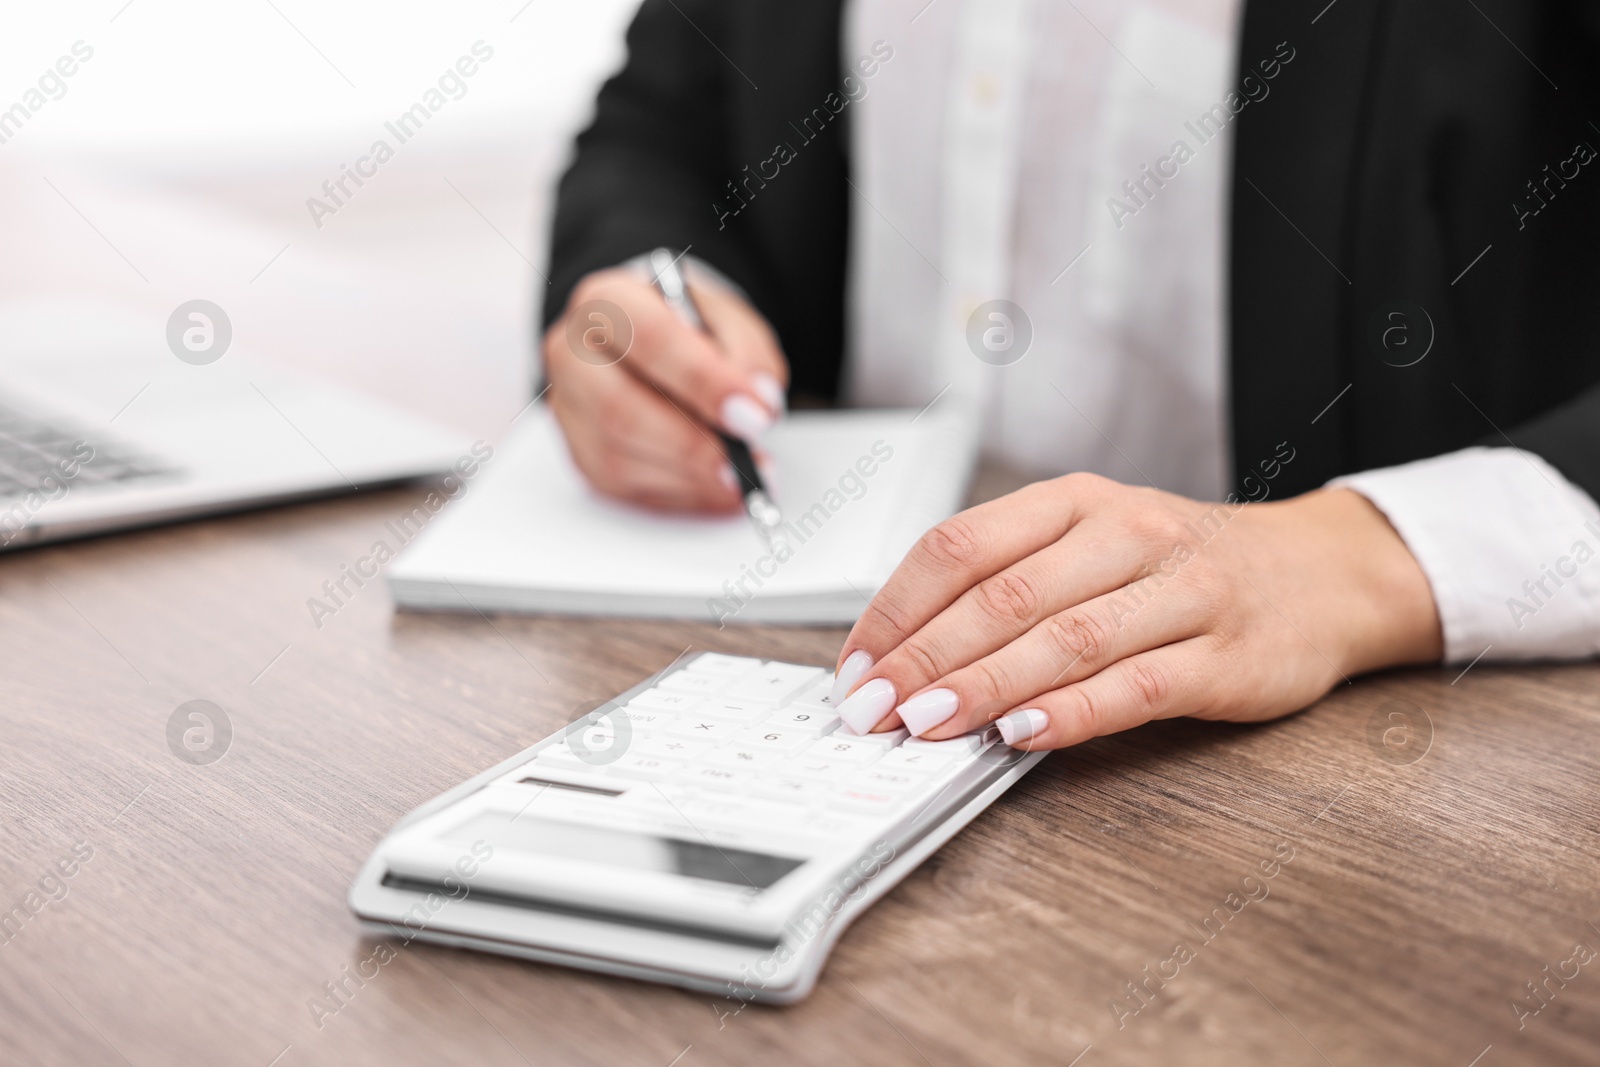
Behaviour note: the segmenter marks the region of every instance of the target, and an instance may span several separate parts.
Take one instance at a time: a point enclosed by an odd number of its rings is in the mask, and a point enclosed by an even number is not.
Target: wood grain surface
[[[1600,948],[1600,667],[1425,669],[1362,679],[1288,720],[1250,727],[1171,721],[1055,754],[866,915],[841,941],[814,996],[795,1008],[773,1008],[467,952],[400,944],[370,979],[350,980],[380,949],[346,909],[348,883],[379,837],[407,810],[541,737],[691,648],[831,664],[843,631],[396,613],[380,582],[368,582],[317,627],[306,604],[421,497],[415,487],[21,552],[0,559],[4,821],[0,897],[13,926],[0,933],[0,1063],[24,1065],[584,1064],[697,1067],[709,1064],[1011,1065],[1592,1064],[1600,1061],[1600,957],[1577,963]],[[181,761],[168,744],[169,719],[189,700],[214,701],[232,726],[224,756],[205,765]]]

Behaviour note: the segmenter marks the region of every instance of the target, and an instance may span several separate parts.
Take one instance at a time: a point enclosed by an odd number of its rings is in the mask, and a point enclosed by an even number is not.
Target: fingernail
[[[1048,727],[1049,719],[1045,712],[1038,709],[1026,709],[1010,713],[995,722],[1006,745],[1015,745],[1041,733]]]
[[[920,694],[908,700],[896,709],[908,730],[914,735],[919,735],[945,722],[953,716],[959,706],[959,699],[955,691],[945,688],[938,688]]]
[[[752,440],[764,433],[774,422],[773,416],[761,405],[751,398],[742,394],[736,393],[729,396],[722,404],[720,414],[723,425],[732,434],[746,440]]]
[[[893,683],[884,678],[877,678],[869,681],[845,700],[838,708],[838,713],[844,725],[857,735],[865,735],[892,710],[896,702],[896,693]]]
[[[737,491],[739,487],[737,475],[730,463],[724,462],[718,470],[718,476],[720,481],[731,491]]]
[[[765,372],[758,372],[752,376],[752,386],[758,396],[776,413],[783,413],[786,408],[786,396],[784,388],[774,376]]]
[[[857,650],[849,655],[837,671],[831,692],[830,703],[837,709],[858,680],[870,669],[874,662],[873,657],[864,650]]]

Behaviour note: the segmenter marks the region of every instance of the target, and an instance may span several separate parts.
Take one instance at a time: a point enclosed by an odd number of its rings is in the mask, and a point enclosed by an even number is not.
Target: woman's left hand
[[[1439,660],[1442,652],[1440,625],[1428,580],[1399,536],[1375,507],[1351,489],[1322,490],[1273,504],[1208,504],[1081,473],[1042,482],[960,514],[929,531],[908,554],[853,628],[840,654],[834,701],[847,729],[884,731],[904,724],[916,735],[939,741],[997,721],[1004,740],[1022,749],[1054,749],[1175,715],[1238,721],[1270,719],[1308,706],[1341,680],[1382,667]]]

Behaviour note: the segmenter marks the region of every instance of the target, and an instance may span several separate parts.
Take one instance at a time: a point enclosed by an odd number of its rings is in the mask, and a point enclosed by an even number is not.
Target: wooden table
[[[1407,671],[1359,681],[1298,716],[1256,728],[1172,721],[1054,755],[863,918],[841,942],[814,996],[797,1008],[758,1008],[657,986],[413,944],[360,983],[346,978],[377,952],[344,903],[351,877],[382,833],[405,812],[693,648],[831,663],[843,631],[404,614],[371,582],[316,627],[306,604],[421,497],[410,488],[30,551],[0,559],[4,827],[0,908],[23,907],[0,946],[0,1063],[24,1065],[582,1064],[635,1065],[1293,1064],[1547,1065],[1600,1063],[1600,960],[1568,964],[1579,941],[1599,952],[1600,666]],[[215,763],[183,762],[168,745],[169,719],[197,698],[224,708],[232,738]],[[1548,968],[1578,974],[1516,1013]],[[340,1002],[326,999],[325,982],[344,982]]]

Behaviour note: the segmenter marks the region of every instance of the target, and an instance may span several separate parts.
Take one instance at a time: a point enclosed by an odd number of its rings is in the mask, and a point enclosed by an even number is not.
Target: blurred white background
[[[162,345],[166,318],[177,304],[195,297],[216,301],[232,318],[236,345],[381,396],[477,436],[498,439],[528,398],[550,192],[600,81],[623,61],[621,35],[639,0],[468,0],[451,3],[285,0],[128,0],[51,4],[6,0],[0,38],[0,112],[39,98],[26,95],[79,40],[94,53],[31,113],[0,128],[0,305],[56,303],[115,305],[149,323],[149,344]],[[480,40],[494,55],[403,145],[385,127],[414,104]],[[318,228],[306,204],[381,137],[396,153]]]

